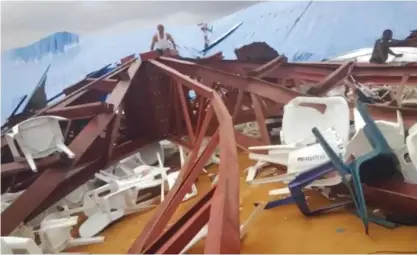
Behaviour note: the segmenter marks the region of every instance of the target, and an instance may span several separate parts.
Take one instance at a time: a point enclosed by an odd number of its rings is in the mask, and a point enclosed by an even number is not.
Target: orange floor
[[[250,225],[248,233],[242,241],[241,253],[357,253],[387,253],[404,252],[417,253],[417,227],[400,227],[390,230],[371,223],[369,236],[365,235],[360,219],[347,212],[338,212],[310,218],[304,217],[295,205],[287,205],[268,210],[261,211]],[[126,217],[106,229],[102,235],[107,238],[103,244],[78,247],[67,250],[72,252],[101,253],[126,253],[129,248],[142,229],[154,211],[150,211],[146,213],[131,215]],[[245,183],[244,169],[254,163],[247,158],[246,154],[240,152],[239,157],[240,166],[242,170],[241,181],[241,223],[245,220],[254,209],[253,203],[265,201],[274,199],[267,194],[269,190],[280,187],[280,184],[266,184],[258,186],[250,186]],[[202,175],[197,184],[200,197],[210,184],[208,176]],[[177,218],[196,202],[198,198],[194,198],[189,201],[183,203],[173,218]],[[326,203],[326,200],[313,191],[308,199],[316,203]],[[191,249],[189,253],[203,253],[204,240]]]

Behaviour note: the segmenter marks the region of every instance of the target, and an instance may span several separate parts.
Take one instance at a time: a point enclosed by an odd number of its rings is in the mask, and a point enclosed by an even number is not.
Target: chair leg
[[[80,238],[72,239],[68,241],[68,248],[77,246],[93,244],[103,243],[105,238],[103,237],[105,236],[101,236],[97,237],[85,238]]]
[[[63,152],[68,155],[69,158],[74,158],[75,156],[75,155],[65,144],[61,143],[57,143],[56,145],[58,149],[62,152]]]
[[[268,202],[265,206],[264,209],[266,210],[274,208],[278,206],[290,204],[295,203],[295,199],[292,197],[288,197],[286,198],[277,200]]]
[[[26,152],[23,148],[22,151],[32,171],[37,172],[38,172],[36,165],[33,158],[31,154]]]
[[[5,137],[9,147],[12,153],[13,157],[15,161],[19,159],[20,157],[20,155],[16,147],[14,139],[12,134],[6,134]]]

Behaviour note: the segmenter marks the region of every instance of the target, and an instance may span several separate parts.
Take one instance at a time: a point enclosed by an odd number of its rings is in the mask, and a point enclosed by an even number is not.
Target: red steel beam
[[[336,86],[341,81],[347,77],[351,71],[353,66],[354,66],[354,62],[346,62],[343,64],[333,72],[327,76],[324,80],[321,81],[313,87],[308,90],[307,94],[311,94],[317,96],[323,96],[330,90]]]
[[[401,77],[405,74],[410,75],[409,84],[413,85],[417,84],[417,66],[406,66],[380,65],[361,63],[356,63],[352,71],[352,74],[358,82],[366,84],[391,84],[395,85],[401,82]],[[306,63],[286,63],[281,65],[279,69],[275,70],[267,75],[268,77],[275,78],[295,78],[312,82],[319,82],[338,68],[345,63],[339,63],[319,62],[315,63],[308,62]],[[234,73],[244,74],[248,71],[254,70],[261,67],[262,64],[248,61],[230,60],[223,60],[219,61],[202,61],[198,63],[206,66],[222,70],[227,72]]]
[[[102,91],[110,93],[118,83],[118,80],[108,78],[101,80],[94,78],[85,78],[85,79],[81,81],[76,84],[66,88],[63,90],[65,94],[65,95],[69,95],[79,89],[85,86],[94,82],[95,84],[90,88],[100,91]]]
[[[192,73],[192,75],[201,77],[205,80],[213,81],[217,81],[228,86],[250,92],[271,100],[276,103],[285,104],[297,96],[309,96],[309,95],[300,93],[286,88],[281,87],[278,85],[257,79],[252,77],[248,78],[247,77],[230,74],[214,69],[198,65],[193,63],[167,58],[161,58],[164,62],[176,67],[176,69],[184,71],[186,73]],[[379,120],[384,118],[393,119],[393,116],[396,116],[396,109],[391,107],[376,105],[368,105],[371,115]],[[403,114],[405,123],[408,126],[416,121],[417,117],[414,109],[406,108],[400,108],[400,110]],[[396,68],[392,66],[384,69],[388,71]],[[411,72],[408,67],[403,69],[404,71]],[[276,71],[280,71],[284,69],[283,66]],[[401,82],[402,76],[399,76],[399,82]],[[416,71],[417,67],[410,69]],[[376,68],[375,65],[369,68]],[[336,67],[341,65],[333,65]],[[395,122],[396,117],[394,117]]]
[[[255,95],[251,93],[252,102],[256,117],[257,123],[258,123],[259,131],[261,135],[263,142],[265,142],[267,144],[271,144],[270,136],[265,124],[265,118],[261,103],[261,101],[258,96]]]
[[[209,212],[211,205],[211,200],[215,192],[216,184],[194,205],[176,222],[173,224],[157,239],[144,251],[144,254],[178,254],[208,221],[209,217]],[[204,216],[200,215],[204,212]]]
[[[182,86],[179,82],[175,85],[177,86],[180,102],[182,107],[183,115],[188,133],[189,137],[190,137],[192,142],[194,142],[195,138],[190,117],[189,109],[187,104],[187,100],[186,100],[184,91]]]
[[[68,106],[63,108],[53,108],[42,113],[42,115],[53,115],[63,117],[74,120],[75,119],[85,119],[93,117],[103,113],[109,113],[113,112],[113,105],[102,102],[93,102],[95,103],[90,103],[79,105],[72,106]]]
[[[15,162],[3,164],[1,166],[1,178],[18,174],[23,172],[27,172],[32,171],[26,161],[22,161],[20,162]],[[36,164],[38,171],[40,172],[47,168],[51,167],[55,164],[59,162],[59,158],[55,156],[50,156],[39,160]]]
[[[189,192],[190,188],[197,178],[202,168],[214,151],[217,144],[218,135],[214,135],[208,144],[198,160],[194,163],[189,156],[185,164],[182,168],[179,176],[173,187],[164,200],[158,207],[152,218],[148,221],[139,237],[135,241],[128,251],[129,254],[135,254],[140,253],[150,247],[152,243],[158,238],[166,225],[183,199],[186,193]],[[199,152],[195,149],[191,152],[191,156]]]
[[[262,78],[273,72],[281,66],[286,63],[287,63],[287,59],[285,56],[281,55],[270,61],[264,65],[261,66],[247,73],[248,76],[255,76],[259,78]]]
[[[212,104],[220,125],[220,138],[221,158],[226,159],[221,161],[220,166],[219,183],[212,203],[216,205],[211,208],[209,227],[209,232],[206,247],[212,247],[219,252],[230,251],[235,251],[239,252],[240,248],[239,227],[239,181],[239,172],[237,164],[237,155],[233,133],[234,132],[231,118],[226,108],[219,95],[212,90],[169,67],[155,60],[148,61],[159,68],[164,72],[180,83],[196,91],[196,93],[212,99]],[[192,165],[198,153],[199,143],[206,131],[202,127],[195,146],[195,147],[180,173],[179,177],[173,188],[147,225],[142,233],[131,247],[128,253],[138,253],[150,246],[152,241],[158,237],[186,193],[194,182],[205,163],[212,154],[217,143],[218,133],[214,135],[203,153],[194,165]],[[223,226],[219,226],[218,222],[222,222]],[[206,115],[204,122],[208,119]],[[212,232],[218,236],[213,236]]]
[[[189,62],[168,58],[161,57],[162,60],[169,65],[175,67],[175,69],[183,71],[185,73],[191,73],[195,76],[201,77],[206,82],[217,82],[230,87],[243,90],[263,97],[280,104],[285,104],[298,96],[308,96],[308,95],[291,90],[272,83],[267,82],[258,78],[241,76],[228,73],[204,66],[199,65]]]

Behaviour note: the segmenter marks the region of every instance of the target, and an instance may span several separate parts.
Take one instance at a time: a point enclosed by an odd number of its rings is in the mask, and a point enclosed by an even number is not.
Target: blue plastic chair
[[[359,101],[357,103],[357,108],[365,122],[364,132],[373,149],[374,150],[353,160],[353,162],[348,165],[343,162],[336,154],[321,134],[317,128],[313,128],[312,131],[328,156],[330,158],[342,177],[342,181],[348,188],[350,192],[358,213],[364,224],[366,234],[369,234],[368,220],[368,213],[362,187],[362,181],[368,184],[383,178],[389,178],[398,171],[399,166],[399,162],[397,158],[373,120],[370,116],[364,104]],[[348,173],[352,175],[353,183],[353,190],[347,178]]]
[[[323,207],[311,210],[308,205],[303,189],[314,181],[320,178],[334,170],[333,162],[331,162],[324,164],[317,167],[308,171],[302,173],[297,176],[294,180],[289,183],[288,187],[292,196],[282,199],[269,202],[265,207],[265,209],[270,209],[282,205],[290,203],[296,203],[302,213],[307,216],[312,216],[320,213],[326,211],[331,210],[335,208],[341,207],[353,203],[350,201],[340,202]]]

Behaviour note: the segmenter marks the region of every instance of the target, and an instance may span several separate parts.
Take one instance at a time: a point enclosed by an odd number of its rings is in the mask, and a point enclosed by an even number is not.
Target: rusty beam
[[[144,254],[178,254],[208,221],[209,217],[209,212],[211,205],[211,200],[217,186],[213,186],[205,195],[182,216],[177,222],[173,224],[157,239],[144,251]],[[206,214],[202,217],[201,217],[202,213]]]
[[[63,108],[56,108],[58,109],[53,108],[42,113],[42,115],[53,115],[62,117],[74,120],[75,119],[85,119],[93,117],[103,113],[109,113],[113,112],[113,105],[102,102],[93,102],[95,103],[90,103],[72,106],[68,106]]]
[[[248,76],[255,76],[259,78],[262,78],[273,72],[281,66],[286,63],[287,63],[287,58],[283,55],[281,55],[270,61],[264,65],[261,66],[247,73]]]
[[[211,98],[212,96],[213,90],[195,81],[189,77],[177,71],[177,69],[171,68],[171,67],[164,64],[159,61],[153,60],[149,60],[149,62],[157,67],[162,71],[173,78],[173,79],[187,87],[193,90],[198,94],[203,96],[207,98]],[[160,57],[164,59],[166,58]],[[170,58],[167,59],[171,60]]]
[[[194,142],[195,138],[194,133],[192,126],[189,110],[186,98],[185,99],[185,94],[182,85],[179,83],[177,83],[177,87],[180,101],[182,108],[183,115],[186,126],[188,133],[189,137],[190,137],[192,142]]]
[[[252,93],[251,92],[251,96],[253,107],[255,112],[256,118],[258,125],[259,131],[261,135],[263,142],[267,144],[271,144],[271,142],[268,130],[267,130],[265,122],[265,117],[263,109],[262,103],[258,96],[257,96]]]
[[[133,60],[134,58],[135,60],[135,54],[131,54],[131,55],[125,57],[120,60],[122,65],[123,64],[124,64],[129,62]]]
[[[108,78],[101,80],[94,78],[85,78],[85,79],[71,86],[64,89],[63,91],[67,96],[88,84],[94,83],[94,85],[90,88],[100,91],[102,91],[110,93],[114,88],[117,84],[118,80]]]
[[[317,96],[324,96],[326,93],[337,85],[348,76],[354,66],[354,62],[350,61],[352,62],[346,62],[338,67],[335,71],[328,75],[325,79],[321,81],[313,87],[308,90],[307,94],[309,94]]]
[[[186,193],[189,192],[190,188],[197,178],[199,173],[204,166],[204,165],[212,154],[217,144],[218,137],[216,134],[208,144],[198,160],[193,163],[191,156],[195,155],[194,159],[197,154],[197,150],[193,150],[187,159],[185,164],[182,168],[176,182],[171,190],[157,209],[152,218],[148,221],[139,237],[135,241],[127,253],[134,254],[140,253],[150,247],[153,241],[157,239],[162,233],[161,233],[168,222],[183,199]]]
[[[380,105],[372,104],[367,104],[368,110],[372,117],[376,120],[384,120],[388,121],[397,122],[397,116],[396,111],[398,110],[401,112],[404,123],[405,128],[407,129],[409,128],[416,123],[417,123],[417,109],[413,108],[401,107],[396,107]]]
[[[112,157],[118,132],[120,127],[122,116],[123,107],[119,107],[119,108],[116,112],[110,125],[107,131],[106,136],[107,141],[106,146],[105,160],[106,164],[107,164]]]
[[[3,164],[1,166],[1,178],[18,174],[24,172],[29,172],[31,171],[30,167],[25,160],[20,162],[15,162]],[[37,162],[36,163],[38,171],[40,172],[45,169],[51,167],[59,162],[59,158],[56,156],[50,156],[45,158],[41,159]]]
[[[198,65],[193,63],[169,58],[161,57],[161,61],[171,66],[175,67],[175,69],[180,70],[185,73],[190,73],[194,76],[201,77],[205,83],[218,82],[229,87],[243,90],[263,97],[280,104],[286,104],[294,98],[298,96],[308,96],[308,95],[294,91],[290,89],[253,77],[248,77],[236,75],[225,72],[204,66]]]
[[[221,137],[219,142],[221,162],[219,166],[219,179],[210,211],[210,217],[208,225],[209,230],[206,238],[205,253],[216,254],[235,254],[240,253],[240,223],[239,202],[240,172],[237,162],[237,158],[236,142],[234,134],[234,128],[232,118],[228,112],[226,107],[218,94],[214,94],[212,104],[219,121]]]
[[[231,117],[226,108],[219,95],[212,90],[169,67],[155,60],[148,61],[158,67],[169,76],[178,82],[196,91],[196,93],[212,99],[211,103],[220,125],[219,132],[216,132],[200,157],[196,160],[198,153],[200,142],[204,136],[205,131],[202,127],[195,144],[195,148],[187,159],[173,188],[146,226],[142,233],[130,248],[129,253],[136,253],[141,252],[146,249],[152,244],[151,242],[160,236],[164,226],[165,226],[183,198],[197,178],[201,169],[214,151],[220,135],[221,158],[225,159],[220,162],[219,179],[219,183],[212,203],[216,205],[211,208],[210,215],[208,240],[206,247],[212,246],[214,250],[225,251],[239,251],[240,247],[239,228],[239,181],[239,172],[237,164],[237,155],[233,133],[234,131]],[[223,226],[214,223],[222,222]],[[206,115],[204,122],[210,117]],[[216,233],[217,237],[214,237],[212,233]]]

